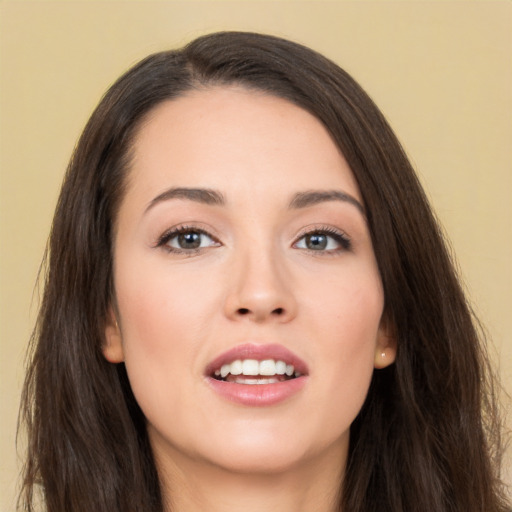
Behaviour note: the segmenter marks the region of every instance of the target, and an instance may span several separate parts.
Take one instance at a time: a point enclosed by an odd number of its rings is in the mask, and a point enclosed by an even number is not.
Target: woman
[[[47,279],[22,406],[30,440],[22,500],[29,511],[39,483],[47,511],[313,510],[318,511],[502,511],[507,509],[493,456],[499,448],[499,426],[482,346],[439,230],[419,184],[397,140],[373,102],[343,70],[311,50],[274,37],[245,33],[220,33],[199,38],[181,50],[154,54],[131,69],[113,85],[89,120],[70,164],[57,207],[49,246]]]

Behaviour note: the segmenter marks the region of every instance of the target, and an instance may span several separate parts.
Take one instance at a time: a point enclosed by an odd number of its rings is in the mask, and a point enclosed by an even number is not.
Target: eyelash
[[[166,231],[159,237],[155,246],[163,249],[170,253],[187,255],[192,256],[204,250],[206,247],[191,248],[187,249],[172,247],[168,245],[170,241],[182,234],[195,233],[206,236],[212,240],[217,247],[220,243],[216,238],[205,230],[197,227],[184,225],[172,228]]]
[[[202,247],[186,249],[168,246],[169,242],[181,234],[194,233],[208,237],[214,242],[210,247],[220,245],[220,242],[212,235],[205,230],[197,227],[184,225],[172,228],[164,232],[157,240],[155,247],[160,247],[170,253],[187,255],[192,256],[209,247]],[[342,231],[326,226],[319,226],[306,229],[298,236],[293,244],[294,247],[307,236],[317,235],[326,236],[334,240],[340,246],[335,249],[319,250],[304,248],[298,248],[318,255],[332,255],[351,250],[352,246],[350,238]]]
[[[319,256],[330,256],[338,254],[342,252],[350,251],[352,248],[352,244],[351,240],[346,233],[329,226],[315,226],[306,228],[297,238],[293,245],[295,246],[307,236],[318,235],[324,235],[334,240],[339,246],[337,249],[319,250],[303,248],[305,250]]]

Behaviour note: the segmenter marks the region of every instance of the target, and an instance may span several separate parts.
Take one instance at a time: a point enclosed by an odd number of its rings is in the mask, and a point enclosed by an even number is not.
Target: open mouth
[[[258,385],[273,384],[288,381],[299,377],[302,375],[292,364],[288,364],[283,360],[265,359],[260,361],[256,359],[237,359],[231,362],[223,364],[212,372],[211,377],[217,380],[239,384],[251,384]]]
[[[243,406],[258,407],[272,406],[285,401],[301,392],[308,382],[309,371],[305,362],[299,357],[283,345],[277,344],[246,343],[237,345],[218,356],[205,369],[206,381],[214,392],[223,398]]]

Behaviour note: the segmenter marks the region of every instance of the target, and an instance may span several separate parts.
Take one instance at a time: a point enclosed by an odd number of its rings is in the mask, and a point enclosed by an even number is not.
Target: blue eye
[[[305,249],[310,251],[325,252],[333,252],[341,250],[349,250],[351,245],[349,238],[344,234],[332,231],[322,230],[318,230],[307,233],[300,237],[298,241],[293,245],[299,249]]]
[[[160,238],[157,245],[165,248],[171,252],[197,251],[203,248],[220,245],[219,243],[203,230],[195,228],[178,228],[165,233]]]

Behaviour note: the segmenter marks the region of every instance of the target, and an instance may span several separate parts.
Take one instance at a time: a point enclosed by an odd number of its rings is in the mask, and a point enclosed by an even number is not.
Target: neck
[[[176,453],[171,457],[157,461],[160,475],[166,512],[202,512],[206,509],[210,512],[260,512],[264,510],[278,510],[282,512],[332,512],[339,511],[339,493],[343,476],[343,465],[339,463],[346,460],[346,452],[332,454],[340,450],[331,450],[326,455],[307,460],[290,468],[268,472],[238,472],[201,461],[193,460]]]

